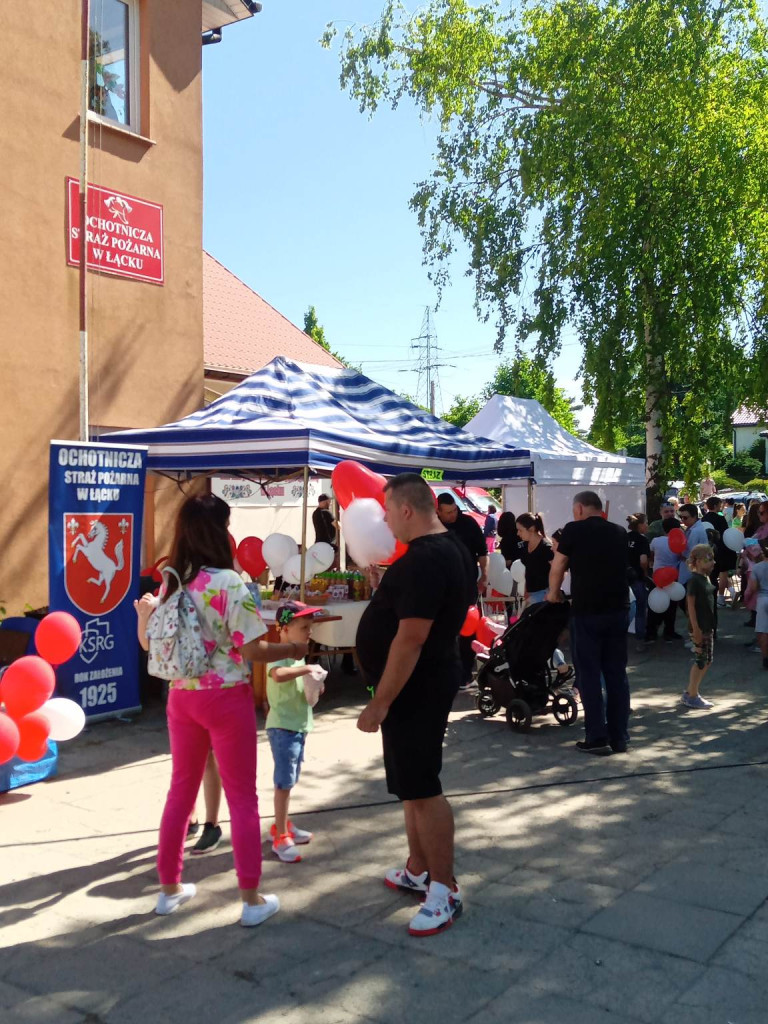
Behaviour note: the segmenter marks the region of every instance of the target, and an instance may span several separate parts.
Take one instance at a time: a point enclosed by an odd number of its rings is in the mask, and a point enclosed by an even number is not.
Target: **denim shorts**
[[[274,767],[274,775],[273,782],[276,789],[289,790],[293,788],[299,779],[303,762],[306,733],[277,728],[267,728],[267,734],[273,755]]]

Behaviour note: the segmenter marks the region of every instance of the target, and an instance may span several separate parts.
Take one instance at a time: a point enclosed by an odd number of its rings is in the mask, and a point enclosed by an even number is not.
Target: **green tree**
[[[308,309],[304,316],[304,332],[328,352],[331,352],[330,346],[325,337],[325,329],[320,325],[317,317],[316,308],[312,305]]]
[[[540,403],[560,425],[570,432],[575,433],[578,428],[571,401],[563,389],[557,387],[553,373],[526,356],[519,354],[513,359],[501,362],[498,367],[493,378],[481,393],[485,402],[495,394],[511,396],[526,399],[534,399]]]
[[[442,418],[458,427],[464,427],[479,412],[483,405],[483,403],[479,397],[468,397],[456,396],[449,411]]]
[[[336,359],[345,367],[360,371],[360,367],[350,362],[336,351],[332,350],[325,336],[325,329],[319,323],[317,316],[316,308],[312,305],[308,309],[304,316],[304,332]]]
[[[467,246],[480,317],[496,316],[499,348],[510,329],[522,340],[533,336],[539,357],[549,361],[559,352],[564,325],[574,326],[583,346],[583,399],[596,407],[593,435],[603,447],[615,447],[628,412],[639,410],[645,426],[650,504],[677,461],[690,479],[699,474],[701,426],[710,421],[710,390],[714,382],[764,406],[768,397],[768,126],[768,34],[753,0],[529,0],[513,11],[501,0],[431,0],[412,17],[397,0],[390,0],[375,26],[347,31],[341,48],[341,85],[371,115],[382,102],[396,106],[405,97],[440,126],[433,171],[410,201],[422,229],[426,261],[439,289],[446,283],[450,260]],[[323,42],[330,46],[335,32],[330,25]]]

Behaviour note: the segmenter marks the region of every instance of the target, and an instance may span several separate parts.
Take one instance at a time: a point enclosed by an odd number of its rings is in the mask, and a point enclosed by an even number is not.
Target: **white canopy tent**
[[[645,509],[645,460],[604,452],[571,434],[558,424],[539,402],[495,394],[464,429],[480,437],[490,439],[511,447],[523,446],[531,451],[533,481],[515,480],[504,484],[504,507],[517,515],[525,511],[535,511],[541,514],[548,533],[561,527],[572,518],[572,498],[579,489],[593,489],[601,496],[610,520],[625,526],[628,515]]]

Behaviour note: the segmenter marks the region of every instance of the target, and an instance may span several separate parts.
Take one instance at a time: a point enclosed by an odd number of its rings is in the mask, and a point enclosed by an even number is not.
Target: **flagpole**
[[[79,214],[80,247],[79,270],[79,436],[81,441],[89,441],[89,390],[88,367],[89,355],[88,342],[87,303],[87,198],[88,176],[88,119],[90,84],[89,40],[90,0],[81,0],[81,93]]]

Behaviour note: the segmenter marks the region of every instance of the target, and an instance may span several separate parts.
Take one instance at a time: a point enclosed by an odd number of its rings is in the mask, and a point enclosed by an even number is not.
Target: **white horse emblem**
[[[106,550],[109,532],[105,524],[96,519],[90,525],[87,537],[80,532],[72,543],[72,563],[76,562],[79,555],[83,554],[97,575],[88,578],[87,582],[105,587],[99,603],[104,604],[109,594],[111,585],[116,573],[124,568],[123,538],[114,547],[114,559],[107,555]]]

